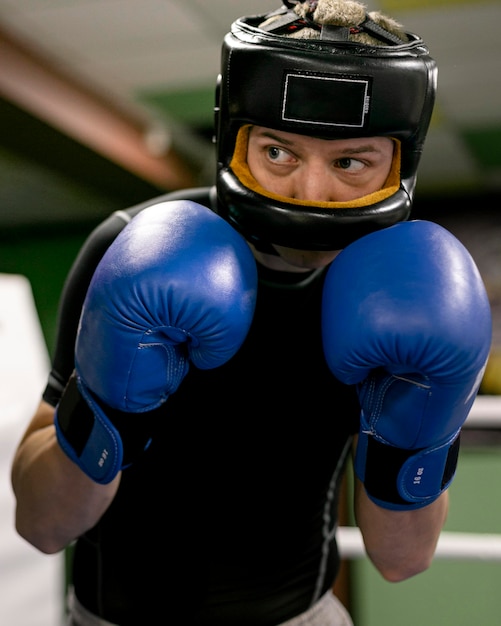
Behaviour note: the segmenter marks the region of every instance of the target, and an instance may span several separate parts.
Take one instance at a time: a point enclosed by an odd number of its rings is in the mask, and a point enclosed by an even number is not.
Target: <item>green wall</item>
[[[67,229],[59,229],[53,234],[46,233],[41,236],[35,233],[23,233],[9,232],[0,237],[0,273],[19,274],[26,276],[30,281],[42,328],[49,352],[53,349],[59,296],[65,279],[72,262],[89,229],[82,226],[81,230]]]

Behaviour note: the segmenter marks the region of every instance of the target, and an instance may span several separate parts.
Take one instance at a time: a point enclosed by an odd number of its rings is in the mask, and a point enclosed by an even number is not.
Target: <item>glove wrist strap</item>
[[[56,411],[55,418],[56,433],[59,444],[68,457],[73,461],[94,481],[101,484],[106,484],[112,481],[119,472],[129,466],[149,445],[156,416],[156,410],[140,414],[127,413],[102,405],[77,377],[75,372],[70,378]]]
[[[460,432],[456,431],[448,440],[437,445],[421,449],[408,450],[391,446],[364,432],[360,433],[355,461],[355,472],[364,485],[368,495],[375,503],[384,508],[395,510],[409,510],[421,508],[436,500],[449,486],[455,474],[460,446]]]

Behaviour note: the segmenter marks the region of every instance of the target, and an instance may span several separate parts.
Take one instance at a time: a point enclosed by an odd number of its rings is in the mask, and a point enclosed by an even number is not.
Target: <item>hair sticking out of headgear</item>
[[[367,5],[351,0],[309,0],[295,3],[284,2],[285,5],[291,8],[288,19],[284,19],[283,15],[273,15],[258,26],[262,29],[289,37],[304,39],[318,39],[322,38],[341,39],[367,45],[397,45],[407,42],[408,38],[402,25],[392,18],[377,11],[367,13]]]

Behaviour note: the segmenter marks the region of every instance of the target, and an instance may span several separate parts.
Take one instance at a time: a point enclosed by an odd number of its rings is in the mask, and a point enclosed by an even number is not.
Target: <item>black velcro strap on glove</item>
[[[69,380],[56,411],[55,422],[58,440],[64,452],[91,478],[96,482],[105,484],[111,481],[119,471],[129,466],[139,458],[150,443],[156,425],[161,417],[159,416],[162,406],[154,410],[142,413],[128,413],[106,406],[79,383],[74,373]]]
[[[460,432],[450,440],[433,448],[408,450],[390,446],[371,436],[367,437],[366,452],[365,476],[361,477],[368,495],[381,506],[396,510],[420,508],[436,500],[445,489],[450,485],[456,470],[460,445]]]
[[[68,382],[57,408],[56,418],[60,430],[78,457],[80,457],[89,439],[95,421],[95,417],[89,406],[81,394],[78,388],[75,374],[73,373]]]

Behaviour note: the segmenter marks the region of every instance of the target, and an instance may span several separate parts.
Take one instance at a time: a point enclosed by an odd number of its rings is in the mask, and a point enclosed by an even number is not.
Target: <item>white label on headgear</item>
[[[370,79],[366,77],[350,78],[346,77],[294,73],[288,73],[285,77],[284,92],[282,106],[282,120],[292,122],[336,126],[363,128],[365,123],[370,103]]]

